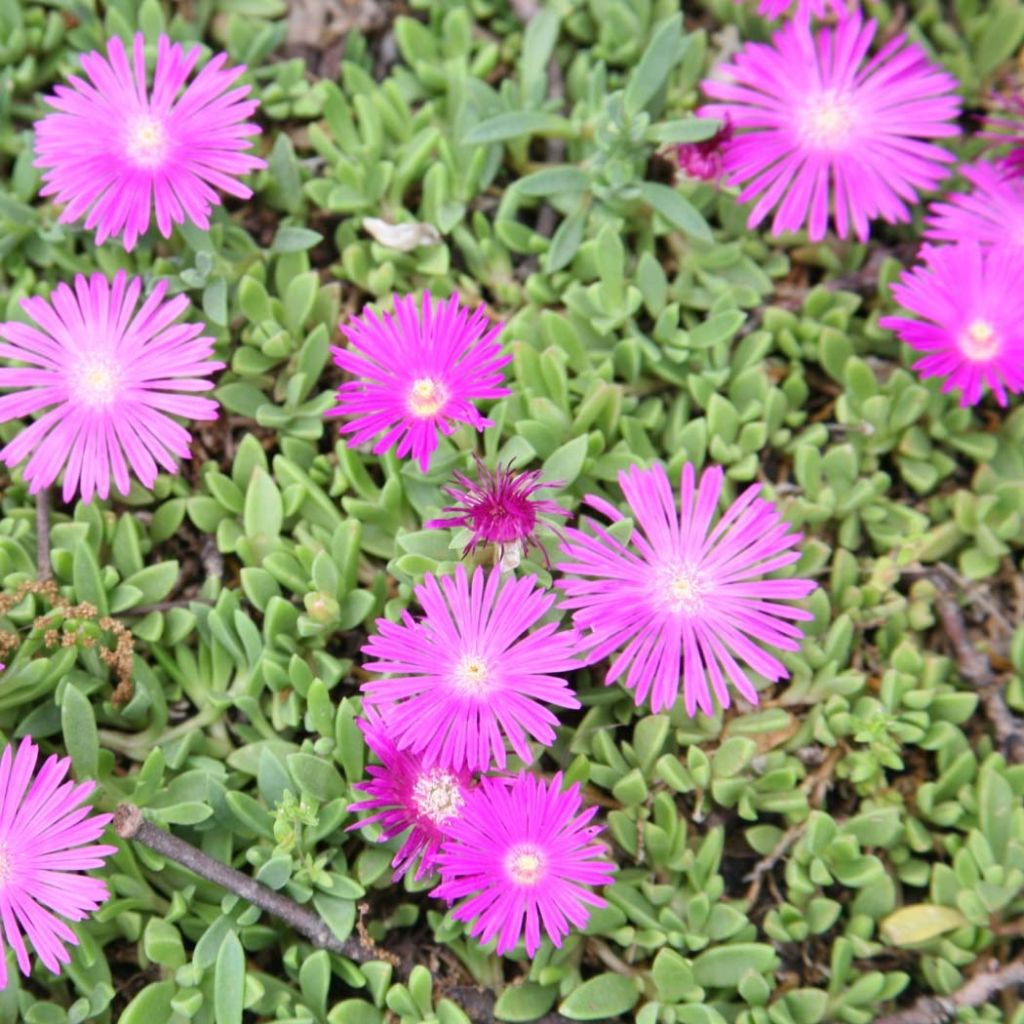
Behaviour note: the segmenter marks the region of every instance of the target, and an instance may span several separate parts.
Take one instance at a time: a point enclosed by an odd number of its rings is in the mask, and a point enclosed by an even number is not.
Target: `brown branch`
[[[910,1008],[878,1019],[875,1024],[946,1024],[954,1019],[959,1009],[986,1005],[1001,991],[1016,986],[1024,985],[1024,956],[996,970],[988,970],[976,974],[958,990],[949,996],[921,996]]]
[[[50,523],[49,519],[50,505],[50,488],[44,488],[36,495],[36,529],[37,551],[37,573],[40,583],[52,579],[52,570],[50,556]]]
[[[936,611],[952,647],[961,677],[975,686],[987,716],[992,725],[998,745],[1010,763],[1024,763],[1024,725],[1010,710],[1006,704],[1001,685],[995,676],[988,656],[976,647],[968,635],[961,609],[950,592],[949,586],[944,577],[931,577],[937,588],[935,603]]]

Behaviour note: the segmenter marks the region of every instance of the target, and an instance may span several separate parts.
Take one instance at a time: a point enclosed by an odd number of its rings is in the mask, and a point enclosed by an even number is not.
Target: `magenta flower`
[[[730,120],[736,135],[723,149],[726,184],[741,186],[740,203],[758,197],[747,224],[756,228],[774,208],[772,232],[798,231],[807,224],[812,241],[825,237],[830,214],[841,239],[852,230],[863,242],[868,239],[870,218],[905,223],[920,190],[932,189],[947,176],[952,154],[924,140],[958,135],[956,81],[902,35],[885,44],[873,58],[866,55],[877,30],[875,21],[864,22],[859,14],[812,33],[805,19],[785,23],[768,44],[748,43],[714,78],[703,82],[704,93],[718,101],[699,109],[698,115]]]
[[[1003,151],[1002,161],[1010,173],[1020,176],[1024,174],[1024,91],[1008,96],[996,98],[997,112],[986,117],[982,137],[989,141],[993,146]]]
[[[605,677],[606,686],[623,676],[638,705],[649,697],[654,712],[672,707],[678,695],[681,676],[687,714],[713,714],[711,690],[723,708],[730,705],[728,681],[750,702],[758,703],[758,695],[740,662],[773,681],[789,676],[783,664],[762,646],[798,651],[801,631],[791,623],[813,619],[809,612],[780,602],[804,597],[816,587],[812,580],[761,578],[799,559],[800,534],[792,534],[771,503],[757,497],[759,486],[747,487],[712,528],[725,474],[719,466],[704,471],[695,490],[694,467],[683,465],[678,512],[665,468],[658,463],[646,471],[634,466],[618,475],[636,527],[625,546],[599,525],[591,523],[591,532],[567,528],[566,560],[557,567],[569,575],[556,584],[569,596],[563,607],[572,610],[593,662],[619,651]],[[585,501],[616,523],[624,517],[606,501],[591,495]]]
[[[337,365],[358,378],[342,385],[338,393],[339,404],[330,413],[352,418],[340,431],[352,435],[348,444],[353,447],[377,437],[374,453],[379,455],[396,445],[400,459],[411,453],[425,473],[436,445],[438,431],[449,436],[461,422],[480,430],[493,424],[476,410],[472,402],[511,395],[502,385],[502,369],[512,358],[502,353],[498,339],[502,325],[489,325],[484,311],[460,309],[457,295],[444,302],[434,302],[427,292],[420,313],[412,296],[395,296],[395,314],[378,316],[369,308],[342,329],[349,347],[332,349]]]
[[[896,332],[906,344],[926,354],[913,365],[924,377],[945,377],[941,391],[961,390],[961,406],[978,404],[986,385],[1001,406],[1007,406],[1007,392],[1020,393],[1024,385],[1024,246],[983,248],[975,241],[950,246],[930,247],[925,251],[925,263],[905,272],[892,289],[895,299],[916,317],[895,316],[881,317],[879,324]]]
[[[73,290],[64,282],[55,288],[49,301],[35,296],[22,301],[22,307],[38,328],[19,322],[0,323],[0,358],[9,364],[0,367],[0,388],[15,389],[0,398],[0,423],[42,411],[42,415],[0,450],[0,458],[12,467],[31,455],[23,474],[33,494],[50,485],[64,469],[63,500],[70,501],[77,491],[85,502],[109,496],[111,479],[121,494],[129,493],[129,468],[146,487],[152,487],[159,469],[177,473],[175,457],[189,459],[190,433],[170,416],[202,420],[216,419],[217,402],[189,394],[212,389],[209,375],[224,365],[209,359],[215,339],[201,335],[203,324],[173,323],[190,304],[183,294],[164,302],[166,282],[160,281],[136,311],[143,282],[118,271],[112,283],[100,274],[76,277]]]
[[[472,786],[468,772],[425,766],[419,757],[397,749],[390,736],[388,726],[372,706],[367,706],[359,723],[368,745],[382,764],[368,766],[369,780],[352,785],[366,793],[367,799],[348,805],[348,811],[374,811],[370,816],[348,827],[353,830],[372,822],[380,822],[382,827],[379,842],[386,842],[404,832],[408,834],[392,861],[393,881],[398,881],[420,858],[414,877],[417,881],[433,871],[438,851],[452,821],[458,817]]]
[[[926,235],[933,240],[946,242],[974,241],[984,244],[1004,244],[1024,246],[1024,179],[1014,177],[1006,165],[985,163],[962,167],[960,172],[974,187],[970,192],[947,194],[942,202],[933,203],[928,214]]]
[[[101,880],[77,873],[104,866],[104,860],[118,850],[114,846],[95,844],[112,815],[89,815],[89,808],[78,806],[92,793],[96,783],[64,781],[72,761],[51,755],[34,776],[39,750],[30,737],[24,737],[16,751],[8,744],[0,758],[0,965],[0,991],[7,985],[6,945],[13,949],[21,972],[28,977],[31,965],[24,940],[26,936],[45,967],[57,975],[70,958],[66,945],[78,945],[78,938],[66,922],[82,921],[108,897],[107,888]]]
[[[833,12],[837,18],[842,18],[849,14],[849,5],[848,0],[797,0],[793,14],[797,18],[802,18],[806,19],[811,17],[826,18]],[[758,7],[758,13],[765,18],[776,19],[787,15],[794,6],[793,0],[759,0]],[[737,4],[744,0],[735,0]]]
[[[452,825],[437,860],[443,880],[430,894],[449,901],[464,899],[451,913],[456,920],[474,922],[469,932],[485,944],[497,936],[499,955],[514,948],[525,931],[526,954],[533,956],[541,942],[541,928],[558,948],[572,926],[583,928],[589,917],[588,906],[601,907],[606,903],[588,887],[610,884],[615,868],[604,845],[594,840],[602,828],[588,825],[596,812],[594,806],[580,813],[581,796],[578,783],[563,792],[561,772],[548,781],[523,772],[512,778],[485,778],[467,801],[461,816]]]
[[[121,235],[128,251],[149,227],[152,207],[160,233],[168,238],[173,225],[188,221],[208,230],[210,211],[221,202],[217,188],[244,200],[252,191],[235,179],[267,164],[245,151],[261,129],[246,120],[257,108],[258,100],[246,100],[249,86],[231,87],[245,70],[244,65],[223,71],[226,54],[215,55],[188,87],[185,83],[201,55],[198,45],[187,52],[163,34],[159,39],[152,89],[148,89],[143,34],[136,34],[131,64],[122,41],[115,36],[108,42],[106,58],[96,50],[80,57],[88,81],[72,74],[70,86],[60,85],[44,101],[55,110],[36,123],[36,166],[44,169],[42,194],[66,205],[59,220],[66,224],[86,215],[85,228],[96,228],[96,242],[101,245],[108,237]]]
[[[381,710],[396,747],[422,756],[425,763],[452,769],[488,770],[493,762],[499,769],[506,766],[505,737],[524,762],[532,759],[527,737],[549,746],[554,740],[557,718],[541,701],[566,709],[580,706],[565,680],[554,674],[579,667],[575,652],[577,638],[572,631],[559,631],[555,622],[533,628],[551,607],[555,597],[538,588],[536,578],[503,576],[497,567],[487,575],[478,566],[470,581],[461,563],[454,577],[428,577],[414,592],[426,615],[416,623],[407,612],[399,625],[380,618],[377,632],[363,648],[365,671],[393,676],[362,684],[366,700]]]
[[[519,553],[532,546],[543,552],[546,560],[547,552],[536,539],[535,532],[543,516],[568,516],[569,512],[552,500],[533,498],[536,491],[562,486],[559,482],[540,482],[540,471],[518,472],[512,470],[511,465],[492,471],[474,454],[478,479],[476,483],[460,472],[453,473],[457,484],[441,488],[458,503],[441,509],[449,516],[426,521],[427,528],[455,526],[466,527],[472,531],[472,536],[464,551],[464,556],[470,554],[479,544],[496,544],[501,558],[509,551]]]
[[[709,138],[699,142],[678,144],[676,148],[677,161],[681,171],[689,177],[700,180],[717,182],[721,178],[723,169],[723,150],[732,138],[733,134],[731,122],[726,120],[715,134]]]

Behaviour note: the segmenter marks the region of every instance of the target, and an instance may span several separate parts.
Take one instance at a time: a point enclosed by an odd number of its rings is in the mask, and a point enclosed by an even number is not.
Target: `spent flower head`
[[[698,707],[706,714],[713,714],[712,693],[722,707],[730,705],[729,683],[753,704],[759,697],[742,664],[774,681],[789,676],[785,667],[766,647],[798,651],[802,632],[792,623],[812,619],[811,613],[781,602],[804,598],[816,585],[804,579],[764,579],[765,575],[797,561],[801,536],[790,532],[771,503],[758,497],[759,485],[748,487],[718,519],[716,513],[725,475],[719,466],[704,471],[698,482],[692,464],[683,465],[678,509],[665,468],[659,463],[646,470],[633,466],[618,477],[636,527],[625,545],[593,521],[588,530],[568,528],[560,569],[567,575],[556,583],[568,597],[562,606],[570,610],[593,662],[618,652],[606,674],[606,685],[622,677],[639,705],[649,698],[654,712],[672,707],[682,682],[686,712],[692,716]],[[605,500],[590,495],[585,501],[615,523],[624,517]]]
[[[496,937],[498,955],[513,949],[524,934],[527,954],[532,957],[540,946],[542,930],[558,948],[572,926],[584,928],[589,917],[588,907],[603,907],[606,902],[591,889],[611,883],[615,869],[606,847],[595,838],[602,828],[589,824],[597,808],[580,811],[581,799],[578,783],[563,791],[561,772],[548,781],[524,772],[510,778],[485,778],[470,796],[459,818],[453,822],[436,861],[443,880],[431,894],[448,901],[461,900],[451,913],[456,920],[473,922],[469,932],[485,944]]]
[[[535,492],[562,486],[558,481],[540,482],[540,470],[516,471],[509,465],[491,471],[474,452],[477,474],[476,482],[457,470],[454,474],[455,483],[441,489],[457,502],[441,510],[449,515],[427,521],[425,527],[466,527],[472,532],[464,553],[465,557],[480,545],[495,544],[501,557],[509,549],[522,551],[532,546],[541,551],[547,561],[547,552],[536,538],[536,531],[546,517],[567,517],[569,512],[553,500],[534,497]]]
[[[914,316],[884,316],[878,323],[896,332],[906,344],[925,355],[913,364],[925,377],[943,377],[942,391],[960,390],[962,406],[978,404],[987,386],[1002,407],[1008,405],[1008,393],[1024,392],[1024,246],[981,247],[976,241],[925,249],[923,264],[908,270],[892,288],[894,298]]]
[[[22,308],[38,327],[18,322],[0,323],[0,388],[12,392],[0,397],[0,423],[39,412],[43,413],[0,450],[0,458],[10,467],[29,457],[23,474],[33,494],[48,486],[64,471],[63,499],[69,501],[78,493],[86,504],[96,495],[107,499],[112,482],[121,494],[129,493],[129,470],[147,487],[152,487],[160,469],[176,474],[177,460],[190,458],[190,432],[171,417],[210,421],[217,416],[218,402],[195,394],[215,387],[209,376],[224,365],[210,359],[215,339],[202,335],[203,324],[174,323],[190,304],[183,294],[165,301],[167,280],[161,280],[139,306],[143,282],[120,271],[110,283],[103,275],[76,276],[73,289],[61,282],[48,300],[33,296],[22,301]]]
[[[1024,176],[1024,91],[1019,91],[1006,96],[994,96],[994,111],[985,118],[982,136],[994,148],[1000,153],[1001,160],[1010,174],[1020,177]]]
[[[478,567],[470,579],[460,563],[453,578],[429,575],[414,593],[425,614],[418,622],[405,612],[401,624],[378,619],[378,631],[363,648],[366,672],[388,675],[362,684],[366,703],[377,706],[397,747],[423,757],[426,765],[483,771],[507,765],[505,739],[525,762],[532,759],[528,738],[550,746],[558,719],[545,704],[575,709],[580,705],[560,673],[577,668],[576,635],[570,630],[559,630],[557,623],[537,624],[553,605],[554,595],[541,590],[534,576],[503,576],[497,567],[486,574]]]
[[[739,202],[757,199],[747,223],[756,228],[774,209],[773,234],[808,228],[811,240],[824,239],[830,216],[841,239],[852,233],[867,241],[871,219],[905,223],[920,191],[932,189],[948,175],[952,154],[926,140],[958,135],[958,82],[901,34],[885,44],[872,58],[867,55],[878,26],[857,14],[813,32],[805,18],[785,23],[767,43],[747,43],[733,59],[702,85],[705,93],[715,101],[697,111],[702,116],[729,120],[735,133],[722,152],[726,184],[740,186]]]
[[[234,85],[246,67],[224,68],[226,53],[214,55],[190,84],[185,84],[200,59],[200,46],[186,50],[161,34],[150,88],[147,78],[144,36],[135,35],[131,61],[120,37],[110,39],[105,56],[95,50],[80,57],[86,79],[74,75],[44,100],[54,110],[36,123],[35,165],[43,169],[43,194],[65,205],[60,222],[73,222],[86,215],[85,228],[96,229],[96,244],[120,235],[129,251],[149,226],[153,213],[160,233],[169,238],[173,225],[187,221],[208,230],[210,213],[221,201],[217,189],[244,200],[253,194],[238,178],[267,164],[247,151],[260,128],[247,120],[258,107],[258,100],[246,98],[250,87]]]
[[[78,938],[67,922],[80,922],[99,907],[109,894],[103,881],[80,873],[103,866],[105,859],[118,850],[115,846],[96,844],[112,815],[89,815],[89,808],[80,806],[95,788],[95,783],[65,781],[71,764],[70,758],[51,755],[36,772],[39,750],[31,737],[25,737],[17,748],[6,746],[0,759],[0,969],[0,991],[8,984],[6,946],[14,951],[19,968],[26,977],[31,972],[26,937],[45,968],[57,974],[71,958],[66,946],[78,944]]]
[[[336,364],[354,377],[338,390],[338,404],[330,413],[350,419],[340,428],[352,447],[376,438],[373,452],[380,455],[396,445],[399,459],[411,454],[426,473],[440,433],[449,435],[463,422],[481,430],[493,423],[479,414],[473,402],[507,396],[512,393],[502,386],[504,366],[511,360],[497,340],[503,325],[490,324],[482,308],[472,312],[460,306],[458,296],[439,302],[426,293],[419,310],[414,296],[395,296],[395,314],[377,314],[369,307],[349,323],[340,325],[349,345],[332,349]]]

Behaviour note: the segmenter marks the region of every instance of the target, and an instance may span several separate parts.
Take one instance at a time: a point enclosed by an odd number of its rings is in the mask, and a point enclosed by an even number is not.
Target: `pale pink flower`
[[[748,43],[702,87],[715,102],[700,109],[698,115],[730,121],[735,134],[722,149],[726,184],[742,187],[739,203],[757,198],[747,224],[755,228],[774,210],[772,233],[795,232],[807,226],[811,240],[824,239],[830,216],[841,239],[852,233],[866,242],[871,218],[906,223],[920,191],[933,189],[948,175],[952,154],[926,140],[958,135],[958,82],[902,34],[885,44],[874,57],[867,56],[878,26],[857,14],[813,32],[804,18],[785,23],[768,43]]]
[[[0,388],[12,391],[0,397],[0,423],[42,412],[0,451],[0,458],[12,467],[29,458],[23,474],[33,494],[50,485],[64,470],[63,499],[69,502],[78,492],[84,502],[109,496],[111,480],[122,495],[130,491],[129,469],[147,487],[153,487],[159,469],[176,474],[176,458],[190,458],[190,433],[171,416],[200,420],[216,419],[217,402],[191,394],[214,388],[209,376],[224,365],[210,359],[215,339],[202,335],[203,324],[173,322],[189,307],[188,297],[180,295],[165,301],[166,281],[160,281],[138,307],[143,282],[120,271],[110,283],[102,274],[75,277],[74,290],[61,282],[48,300],[34,296],[23,300],[21,306],[38,327],[18,322],[0,323]]]
[[[960,168],[960,173],[974,186],[969,192],[947,194],[942,201],[933,203],[926,219],[926,236],[936,241],[949,242],[973,241],[990,245],[1006,244],[1024,246],[1024,178],[1018,177],[1005,164],[981,163]]]
[[[511,395],[503,383],[503,368],[512,358],[503,353],[498,338],[503,325],[490,323],[481,308],[472,312],[459,306],[458,295],[437,303],[426,293],[419,311],[414,296],[394,296],[395,313],[378,315],[369,307],[349,323],[340,325],[349,345],[332,349],[336,364],[354,377],[338,390],[338,405],[329,413],[351,419],[340,428],[354,447],[376,438],[373,452],[380,455],[396,445],[399,459],[411,454],[426,473],[440,433],[448,436],[463,422],[480,431],[494,424],[479,413],[473,402]]]
[[[186,81],[199,60],[200,48],[194,45],[187,53],[165,35],[159,37],[151,89],[147,83],[144,37],[137,33],[131,63],[120,37],[110,39],[106,56],[95,51],[80,56],[87,80],[75,75],[43,100],[54,110],[36,123],[36,166],[44,169],[42,194],[66,205],[59,219],[66,224],[86,215],[85,228],[96,228],[96,244],[120,235],[128,251],[148,228],[153,210],[160,234],[168,238],[174,225],[188,221],[208,230],[211,210],[221,202],[217,189],[244,200],[253,193],[236,178],[267,165],[247,151],[260,128],[247,120],[257,108],[258,100],[246,99],[250,87],[233,85],[245,70],[244,65],[225,70],[226,53],[214,56],[187,86]]]
[[[655,713],[674,705],[682,682],[686,712],[692,716],[698,707],[706,714],[713,714],[712,692],[722,708],[730,706],[729,682],[751,703],[758,703],[758,694],[741,663],[772,681],[788,677],[788,670],[766,647],[798,651],[802,632],[793,622],[811,620],[810,612],[781,602],[804,598],[816,585],[806,579],[763,579],[767,575],[798,560],[801,535],[791,532],[772,504],[758,497],[759,485],[748,487],[715,522],[724,476],[721,467],[706,469],[695,486],[695,469],[688,463],[682,468],[679,509],[664,467],[658,462],[648,471],[634,466],[618,475],[635,527],[626,544],[592,521],[588,530],[568,528],[563,561],[557,566],[567,575],[556,583],[568,596],[562,607],[570,609],[593,663],[618,651],[605,677],[606,685],[622,677],[639,705],[649,698]],[[622,514],[605,500],[589,495],[585,501],[615,523],[623,519]]]
[[[561,772],[548,781],[522,772],[513,778],[485,778],[467,801],[459,818],[453,824],[436,860],[443,879],[431,894],[449,901],[462,900],[451,913],[456,920],[473,922],[469,932],[485,944],[496,937],[498,955],[512,950],[525,933],[525,950],[531,958],[540,946],[542,931],[559,948],[572,927],[583,928],[589,919],[589,907],[604,907],[605,901],[590,888],[610,884],[615,870],[606,847],[595,839],[602,828],[589,825],[597,808],[580,809],[581,797],[577,782],[563,792]]]
[[[105,859],[118,850],[115,846],[96,844],[112,815],[89,815],[90,808],[78,806],[94,791],[95,782],[74,783],[65,780],[72,761],[51,755],[36,773],[39,750],[30,737],[25,737],[16,750],[9,744],[0,757],[0,991],[7,985],[6,947],[13,949],[22,974],[30,974],[30,958],[25,942],[26,936],[45,968],[57,974],[71,958],[66,946],[78,944],[78,938],[66,922],[82,921],[102,904],[109,894],[103,881],[79,873],[104,866]]]
[[[960,390],[962,406],[978,404],[987,385],[1001,406],[1008,405],[1008,393],[1024,392],[1024,246],[981,247],[976,241],[925,249],[925,263],[905,272],[892,288],[894,298],[915,317],[889,316],[881,318],[879,324],[896,332],[907,345],[926,354],[913,365],[925,377],[943,377],[942,391]]]
[[[454,769],[485,770],[506,765],[506,739],[524,762],[532,759],[528,738],[549,746],[555,739],[556,716],[545,704],[577,709],[579,703],[560,673],[578,668],[575,633],[558,629],[558,623],[537,624],[553,605],[554,593],[544,593],[533,576],[503,576],[497,567],[486,574],[478,566],[470,580],[460,563],[453,578],[429,575],[414,593],[426,615],[417,622],[406,612],[401,623],[377,620],[378,632],[363,646],[364,671],[388,676],[362,684],[366,702],[377,706],[397,747],[423,757],[426,764]]]
[[[393,881],[397,881],[418,861],[414,877],[417,881],[434,871],[437,854],[453,820],[459,816],[473,784],[469,772],[425,765],[420,757],[398,749],[390,737],[387,724],[373,706],[368,705],[358,722],[369,747],[381,763],[368,766],[369,779],[352,785],[363,792],[367,798],[347,805],[350,812],[373,811],[371,815],[350,826],[350,831],[376,821],[382,826],[379,842],[386,842],[404,833],[408,833],[392,861]]]

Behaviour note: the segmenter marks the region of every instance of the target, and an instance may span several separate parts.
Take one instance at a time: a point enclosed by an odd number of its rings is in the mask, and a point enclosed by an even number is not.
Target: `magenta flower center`
[[[998,355],[1002,345],[1002,340],[992,324],[985,320],[980,318],[971,322],[960,337],[960,348],[964,355],[971,361],[987,361]]]
[[[88,354],[81,360],[71,376],[71,390],[76,400],[88,407],[93,409],[110,407],[117,398],[121,390],[122,374],[120,365],[112,357],[104,355]]]
[[[705,596],[710,589],[710,582],[705,574],[698,567],[686,564],[676,564],[665,567],[660,571],[656,585],[658,595],[663,603],[674,613],[695,614],[702,610]]]
[[[418,813],[436,825],[440,825],[457,815],[464,802],[463,795],[457,779],[454,775],[442,769],[434,769],[421,773],[413,786],[412,799]]]
[[[479,657],[472,655],[465,655],[459,662],[453,675],[453,680],[456,691],[462,695],[474,697],[483,697],[492,690],[492,674],[486,661]]]
[[[436,415],[446,404],[450,398],[448,390],[441,381],[433,378],[425,377],[414,381],[408,393],[407,400],[408,409],[414,416],[425,419]]]
[[[545,853],[536,844],[521,844],[511,849],[505,859],[505,868],[509,878],[516,884],[525,887],[534,887],[544,878],[547,868]]]
[[[128,123],[124,143],[124,150],[128,161],[140,168],[150,170],[160,166],[165,160],[169,146],[169,139],[164,123],[158,118],[147,112],[133,117]]]
[[[832,150],[840,148],[848,143],[853,132],[856,116],[856,108],[850,96],[833,90],[827,90],[810,98],[803,107],[798,116],[798,133],[802,142],[812,148]]]

